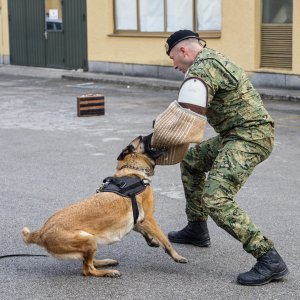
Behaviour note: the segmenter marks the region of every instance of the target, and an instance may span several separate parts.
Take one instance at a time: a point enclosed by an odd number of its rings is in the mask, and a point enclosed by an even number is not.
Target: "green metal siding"
[[[64,33],[61,31],[54,31],[52,32],[48,31],[47,36],[48,36],[46,42],[46,66],[48,67],[63,68],[65,67],[64,62]]]
[[[74,69],[83,68],[85,71],[87,68],[87,41],[86,14],[86,0],[64,0],[63,3],[64,23],[65,43],[65,67],[70,69]]]
[[[27,48],[28,62],[27,62],[29,66],[34,66],[41,67],[45,66],[45,39],[44,35],[45,29],[44,1],[45,0],[26,0],[26,5],[27,3],[26,9],[23,13],[26,15],[27,43]]]
[[[26,34],[27,36],[26,25],[26,20],[24,12],[26,8],[26,3],[24,1],[8,0],[9,18],[9,25],[10,47],[10,52],[11,56],[10,58],[11,64],[22,65],[27,65],[27,41]]]
[[[43,37],[45,23],[44,16],[39,13],[44,9],[44,0],[28,0],[24,1],[14,0],[8,0],[9,16],[10,43],[11,63],[13,64],[20,65],[41,66],[45,66],[45,56],[44,35]]]

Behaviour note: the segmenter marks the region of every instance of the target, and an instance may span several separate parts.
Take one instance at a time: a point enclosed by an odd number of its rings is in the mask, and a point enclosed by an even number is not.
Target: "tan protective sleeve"
[[[206,122],[206,117],[184,108],[179,105],[177,101],[173,101],[166,110],[157,117],[155,121],[153,136],[151,141],[151,145],[156,148],[167,148],[167,153],[158,159],[156,163],[165,165],[170,164],[175,164],[181,161],[184,157],[190,143],[198,143],[202,140],[204,133]]]

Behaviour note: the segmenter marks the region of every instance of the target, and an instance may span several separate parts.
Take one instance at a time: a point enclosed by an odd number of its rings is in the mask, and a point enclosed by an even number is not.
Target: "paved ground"
[[[92,194],[103,178],[113,174],[116,164],[116,158],[123,147],[137,135],[150,133],[152,121],[176,96],[176,91],[93,82],[60,79],[59,72],[50,71],[43,75],[35,74],[28,78],[24,72],[6,72],[6,68],[0,68],[0,107],[2,114],[0,120],[0,138],[1,156],[0,179],[1,197],[0,240],[1,246],[0,255],[19,253],[45,254],[44,250],[36,246],[24,246],[19,232],[24,225],[36,230],[56,210]],[[300,299],[300,265],[299,258],[300,234],[299,215],[300,103],[267,101],[266,100],[266,105],[276,121],[276,147],[270,158],[259,166],[238,195],[237,200],[263,230],[266,235],[274,240],[277,248],[288,264],[291,273],[288,279],[260,287],[245,287],[237,285],[235,280],[238,273],[250,269],[254,263],[254,259],[243,251],[240,244],[209,220],[212,247],[205,249],[175,244],[177,251],[189,259],[189,264],[183,265],[174,263],[161,249],[151,249],[137,233],[132,233],[119,243],[98,249],[99,258],[111,258],[119,260],[120,265],[116,268],[122,272],[122,277],[117,279],[101,278],[86,278],[81,275],[81,263],[77,261],[58,261],[52,258],[42,257],[8,258],[0,260],[0,287],[1,299],[182,299]],[[156,198],[156,217],[164,232],[181,228],[185,223],[183,192],[180,182],[178,165],[170,167],[157,167],[153,182]],[[98,92],[105,95],[106,116],[83,118],[76,117],[76,97],[82,93]],[[206,131],[206,138],[215,134],[209,126]]]

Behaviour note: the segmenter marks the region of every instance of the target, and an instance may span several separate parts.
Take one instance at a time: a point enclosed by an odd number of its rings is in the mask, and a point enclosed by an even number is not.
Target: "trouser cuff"
[[[273,242],[265,237],[264,238],[264,239],[257,247],[253,248],[252,249],[248,251],[246,247],[245,249],[246,251],[254,256],[256,259],[260,257],[270,250],[274,245]]]

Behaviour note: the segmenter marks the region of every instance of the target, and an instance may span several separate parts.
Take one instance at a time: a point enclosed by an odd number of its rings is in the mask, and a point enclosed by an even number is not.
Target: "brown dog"
[[[88,276],[97,276],[120,277],[120,272],[116,270],[99,270],[94,267],[99,267],[117,265],[118,261],[109,259],[99,260],[95,259],[97,244],[103,245],[113,243],[118,241],[133,229],[141,233],[146,240],[149,246],[161,246],[172,257],[174,261],[181,263],[186,263],[187,259],[179,255],[172,246],[157,224],[153,216],[154,210],[154,198],[152,189],[149,184],[142,192],[136,195],[136,199],[139,215],[135,225],[134,223],[133,212],[133,205],[129,199],[112,192],[100,192],[80,202],[76,203],[57,212],[49,218],[41,229],[31,233],[27,227],[23,228],[22,233],[24,241],[28,244],[33,243],[43,247],[51,254],[56,257],[62,259],[79,259],[83,261],[83,275]],[[160,154],[156,150],[149,147],[149,139],[138,137],[129,144],[122,152],[118,158],[117,170],[113,177],[127,177],[145,179],[147,180],[149,175],[153,175],[155,164],[155,160]]]

